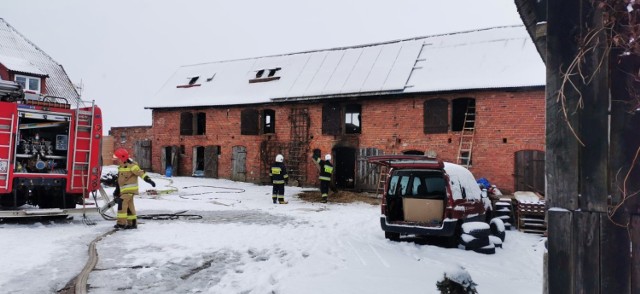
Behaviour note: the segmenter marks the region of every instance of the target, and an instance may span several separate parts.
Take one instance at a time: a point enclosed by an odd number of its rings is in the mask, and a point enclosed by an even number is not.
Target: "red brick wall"
[[[290,134],[289,115],[291,107],[307,107],[311,118],[309,150],[320,148],[324,155],[337,145],[359,148],[378,148],[389,154],[398,154],[408,150],[434,150],[445,161],[456,162],[460,139],[460,131],[441,134],[423,134],[424,100],[432,98],[454,99],[464,97],[476,98],[476,129],[473,148],[473,164],[471,170],[476,178],[485,177],[505,192],[512,192],[514,185],[514,152],[521,150],[545,150],[545,98],[543,89],[522,92],[486,91],[436,95],[423,95],[405,98],[363,99],[348,103],[359,103],[362,107],[362,134],[345,136],[322,135],[322,103],[292,104],[273,104],[261,106],[249,106],[258,109],[272,109],[276,111],[276,134],[269,139],[279,142],[288,142]],[[220,178],[231,178],[232,147],[240,145],[247,147],[247,182],[260,182],[260,142],[267,139],[267,135],[249,136],[240,134],[240,111],[248,106],[237,106],[225,108],[153,110],[152,153],[159,154],[164,146],[183,145],[185,153],[181,156],[180,175],[191,175],[192,146],[221,145],[218,168]],[[206,112],[206,135],[196,136],[180,136],[180,115],[182,111]],[[317,172],[312,163],[307,166],[309,184],[316,184]],[[160,156],[153,156],[152,162],[153,170],[161,173]],[[449,103],[449,118],[451,121],[451,103]],[[118,135],[114,133],[114,141],[118,142]]]
[[[129,153],[131,157],[134,157],[134,147],[136,142],[142,140],[151,139],[153,133],[151,127],[147,126],[130,126],[128,127],[112,127],[109,132],[109,136],[113,137],[113,149],[114,151],[119,148],[125,148]],[[123,131],[125,133],[124,142],[122,135]]]

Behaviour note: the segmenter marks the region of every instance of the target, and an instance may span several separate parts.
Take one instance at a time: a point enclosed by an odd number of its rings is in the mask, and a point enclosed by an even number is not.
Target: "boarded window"
[[[448,101],[444,99],[433,99],[425,101],[424,106],[424,133],[427,134],[443,133],[447,133],[448,129]]]
[[[264,134],[268,134],[275,133],[275,111],[270,109],[265,109],[264,111],[263,109],[262,125]]]
[[[327,135],[341,135],[341,113],[340,104],[328,103],[323,105],[322,120],[322,134]]]
[[[189,112],[183,112],[182,114],[181,112],[180,129],[180,135],[192,135],[193,133],[193,114]]]
[[[452,101],[452,114],[451,131],[462,131],[465,124],[465,119],[468,119],[467,127],[474,128],[475,116],[475,98],[457,98]]]
[[[259,111],[254,109],[246,109],[241,112],[241,135],[259,135]]]
[[[206,132],[206,114],[202,112],[198,112],[200,113],[197,113],[196,126],[196,135],[204,135]]]
[[[357,104],[352,104],[350,105],[346,105],[345,110],[345,122],[344,120],[345,128],[345,134],[361,134],[361,106]]]

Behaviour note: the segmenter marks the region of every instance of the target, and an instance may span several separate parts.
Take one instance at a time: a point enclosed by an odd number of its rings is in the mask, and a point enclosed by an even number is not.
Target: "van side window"
[[[389,183],[388,191],[387,192],[387,196],[395,196],[399,177],[397,175],[393,175]]]
[[[409,184],[409,180],[410,178],[407,174],[400,179],[400,191],[402,196],[406,196],[407,194]]]

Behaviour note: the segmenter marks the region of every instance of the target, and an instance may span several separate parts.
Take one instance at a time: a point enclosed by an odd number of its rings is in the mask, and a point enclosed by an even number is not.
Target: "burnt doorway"
[[[356,149],[349,147],[333,147],[333,154],[335,155],[334,166],[334,180],[337,188],[342,189],[351,189],[355,188],[355,176],[356,154]]]
[[[246,181],[246,146],[232,146],[232,180],[237,181]]]
[[[161,159],[162,173],[166,173],[167,167],[172,166],[172,175],[177,176],[179,168],[178,169],[180,150],[180,146],[166,146],[162,148]]]
[[[203,146],[194,146],[193,148],[192,163],[192,176],[197,177],[204,177],[204,167],[205,147]]]
[[[144,140],[136,141],[134,148],[135,159],[141,169],[148,171],[151,170],[151,140]]]
[[[216,145],[209,145],[204,148],[204,177],[209,178],[218,178],[218,157],[220,154],[220,146]]]
[[[514,173],[515,179],[515,191],[532,191],[544,195],[545,191],[544,190],[545,179],[544,175],[545,163],[545,154],[543,151],[533,150],[522,150],[515,153],[515,169]]]

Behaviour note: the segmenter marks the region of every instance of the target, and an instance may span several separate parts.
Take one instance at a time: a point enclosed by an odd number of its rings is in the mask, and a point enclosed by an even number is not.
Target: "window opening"
[[[322,120],[322,135],[339,135],[341,131],[340,126],[341,122],[340,113],[340,104],[328,103],[323,105]]]
[[[121,143],[125,143],[126,141],[126,132],[122,132],[120,135],[120,141]]]
[[[206,132],[206,113],[200,112],[198,114],[197,112],[196,125],[196,135],[204,135]]]
[[[255,109],[244,109],[241,113],[241,135],[259,135],[259,111]]]
[[[454,131],[462,131],[464,126],[465,116],[467,112],[475,114],[475,98],[459,98],[452,101],[451,130]],[[473,127],[473,121],[470,126],[468,123],[468,127]]]
[[[266,134],[270,134],[275,133],[275,111],[270,109],[267,109],[263,110],[263,133]]]
[[[25,90],[29,91],[34,92],[37,94],[41,93],[40,78],[27,76],[20,75],[16,75],[15,78],[15,82],[21,85]]]
[[[448,100],[439,98],[437,99],[432,99],[425,101],[424,106],[424,134],[448,133]]]
[[[189,112],[183,112],[182,114],[181,112],[180,127],[180,135],[193,135],[193,114]]]
[[[361,134],[361,106],[356,104],[352,104],[345,107],[345,134]]]

